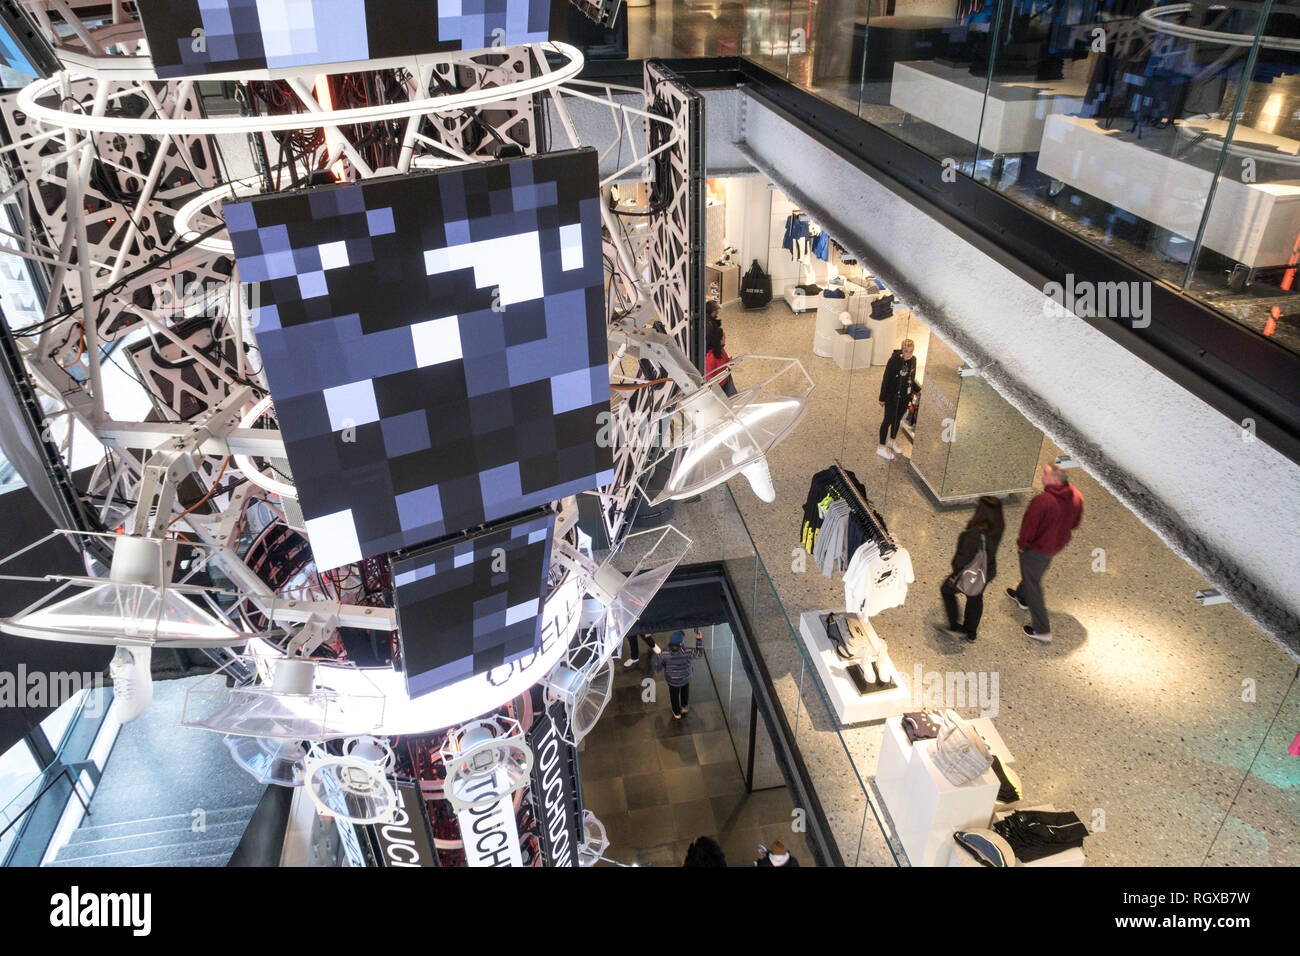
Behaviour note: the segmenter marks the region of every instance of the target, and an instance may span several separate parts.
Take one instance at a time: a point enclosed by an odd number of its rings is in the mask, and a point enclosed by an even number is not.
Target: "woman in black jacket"
[[[909,405],[915,377],[916,361],[914,354],[914,342],[906,338],[901,344],[901,348],[893,352],[886,366],[880,391],[879,402],[884,409],[884,416],[880,428],[877,455],[888,460],[902,451],[896,440],[902,418]]]
[[[948,626],[939,628],[951,637],[974,641],[983,610],[983,594],[967,596],[964,620],[959,625],[956,581],[957,575],[976,558],[983,540],[987,562],[986,585],[996,577],[996,554],[1005,526],[1000,499],[990,496],[982,496],[979,501],[974,513],[967,526],[959,536],[956,552],[952,560],[952,574],[946,578],[941,586],[941,595],[947,616]]]

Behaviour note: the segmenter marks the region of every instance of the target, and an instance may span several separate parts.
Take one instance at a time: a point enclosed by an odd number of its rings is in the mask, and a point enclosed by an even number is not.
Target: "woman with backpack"
[[[983,609],[983,591],[996,575],[996,554],[1005,526],[1001,501],[994,496],[982,496],[972,517],[960,535],[952,562],[952,574],[946,578],[940,588],[947,618],[948,626],[938,628],[950,637],[971,641],[975,640]],[[959,622],[957,593],[966,594],[965,618]],[[983,555],[983,562],[977,560]]]

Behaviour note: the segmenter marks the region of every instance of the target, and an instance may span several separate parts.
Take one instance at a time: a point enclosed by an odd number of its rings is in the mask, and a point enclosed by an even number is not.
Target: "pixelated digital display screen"
[[[259,283],[252,321],[317,565],[324,569],[423,543],[606,484],[613,478],[611,449],[596,439],[610,407],[596,153],[583,149],[261,197],[224,207],[242,281]]]
[[[556,515],[548,509],[499,526],[464,540],[429,547],[391,562],[403,667],[409,695],[413,698],[514,660],[534,650],[539,644],[541,615]]]
[[[164,78],[226,72],[290,68],[541,42],[548,40],[550,0],[136,0],[157,74]]]

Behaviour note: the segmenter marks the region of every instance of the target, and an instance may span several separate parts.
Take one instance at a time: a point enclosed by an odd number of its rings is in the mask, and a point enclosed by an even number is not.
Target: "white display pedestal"
[[[913,746],[903,730],[901,717],[891,717],[886,719],[884,732],[874,778],[875,786],[885,807],[900,805],[906,771],[912,757]]]
[[[820,610],[800,613],[799,632],[811,659],[825,688],[837,718],[842,725],[878,720],[903,713],[912,705],[911,693],[903,677],[884,654],[880,659],[885,665],[886,675],[892,678],[895,687],[861,695],[846,669],[846,662],[839,659],[820,619],[832,610]],[[875,633],[869,621],[864,620],[871,638],[875,640]]]
[[[1085,857],[1082,848],[1071,848],[1062,852],[1027,863],[1017,860],[1016,867],[1081,867],[1085,865]],[[950,857],[949,866],[962,867],[978,867],[982,865],[968,853],[956,847],[954,842],[954,851]],[[1048,804],[1023,809],[1056,813],[1054,805]],[[1010,811],[995,815],[995,819],[1001,819],[1010,815]]]
[[[867,324],[871,332],[870,342],[872,346],[872,365],[883,365],[887,364],[894,348],[894,344],[897,333],[897,315],[893,315],[884,319],[868,319]]]
[[[1141,143],[1115,129],[1105,129],[1096,118],[1054,115],[1046,117],[1037,167],[1038,171],[1176,234],[1191,238],[1199,231],[1208,193],[1215,178],[1211,171],[1166,155],[1157,149],[1162,138],[1176,139],[1176,131],[1149,131]],[[1300,225],[1300,180],[1268,183],[1245,183],[1229,174],[1218,179],[1215,195],[1206,224],[1203,245],[1251,269],[1288,263]]]
[[[996,155],[1030,153],[1037,151],[1043,136],[1044,123],[1049,114],[1077,112],[1082,105],[1085,88],[1066,80],[1049,81],[995,82],[986,84],[982,78],[973,77],[967,68],[950,67],[931,61],[895,62],[890,90],[890,105],[972,143],[978,140],[982,149]]]
[[[848,335],[835,333],[835,339],[832,350],[832,358],[840,369],[847,371],[851,371],[863,368],[869,368],[873,363],[873,338],[855,339]]]
[[[832,358],[834,345],[839,336],[838,330],[841,326],[840,317],[841,313],[849,310],[850,298],[818,298],[813,348],[814,354],[821,357]]]
[[[991,821],[1000,783],[991,768],[978,778],[958,787],[949,782],[933,761],[935,740],[913,743],[913,755],[907,766],[901,791],[895,800],[886,804],[903,848],[912,866],[947,866],[956,846],[952,838],[954,830],[987,828]]]

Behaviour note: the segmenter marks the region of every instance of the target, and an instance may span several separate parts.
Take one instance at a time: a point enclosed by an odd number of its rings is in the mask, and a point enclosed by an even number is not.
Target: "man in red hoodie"
[[[1020,554],[1021,581],[1016,588],[1008,588],[1006,592],[1022,610],[1030,610],[1032,623],[1023,627],[1025,635],[1045,643],[1052,640],[1042,587],[1042,579],[1053,557],[1065,548],[1082,519],[1083,499],[1078,490],[1072,487],[1064,473],[1054,465],[1050,464],[1043,467],[1042,477],[1044,490],[1031,501],[1023,517],[1017,542]]]

